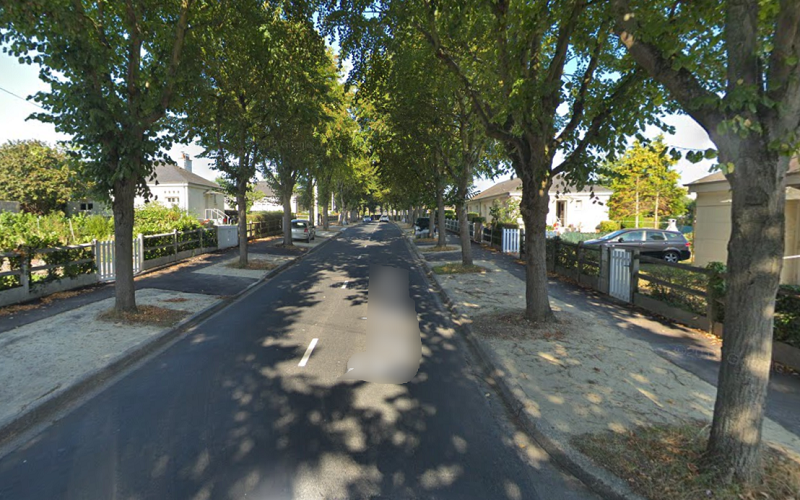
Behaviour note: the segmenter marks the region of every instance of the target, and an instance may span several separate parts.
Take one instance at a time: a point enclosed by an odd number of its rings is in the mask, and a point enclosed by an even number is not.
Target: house
[[[549,192],[550,197],[548,211],[547,224],[552,226],[558,221],[559,226],[565,228],[571,227],[578,231],[587,232],[593,232],[601,222],[608,219],[608,202],[613,191],[603,186],[587,186],[580,190],[573,187],[565,188],[565,184],[560,176],[554,179]],[[467,212],[474,212],[485,218],[487,222],[491,222],[490,209],[495,202],[502,204],[508,203],[512,199],[519,201],[522,195],[521,187],[522,183],[518,177],[494,185],[469,200],[467,204]]]
[[[265,196],[255,202],[250,210],[254,212],[269,211],[283,211],[283,206],[279,197],[269,185],[267,182],[262,180],[257,182],[254,190],[261,193]],[[299,212],[297,195],[293,193],[290,203],[292,212],[295,213]],[[231,210],[235,210],[235,205],[228,202],[234,200],[226,200],[226,209]]]
[[[151,193],[150,201],[155,202],[168,206],[176,206],[181,210],[202,219],[216,219],[218,213],[224,210],[224,195],[219,185],[192,172],[192,160],[184,153],[183,158],[183,166],[160,164],[155,166],[154,174],[147,183]],[[145,204],[145,198],[137,197],[134,202],[135,206],[141,206]]]
[[[219,214],[214,211],[224,211],[224,195],[219,185],[192,172],[192,159],[184,153],[183,158],[183,166],[164,164],[155,165],[153,176],[146,181],[151,194],[149,202],[155,202],[167,206],[176,206],[181,210],[200,219],[217,219]],[[110,205],[90,199],[78,199],[67,202],[67,214],[72,215],[80,213],[91,215],[95,214],[111,216],[112,212]],[[137,196],[134,201],[135,208],[142,206],[147,202],[143,196]]]
[[[689,192],[697,194],[694,233],[694,253],[695,265],[704,266],[712,261],[727,262],[727,246],[731,231],[731,198],[730,185],[722,172],[716,172],[688,184]],[[784,262],[781,278],[783,284],[800,284],[800,166],[795,158],[790,165],[787,177],[785,216],[786,232],[785,237]]]

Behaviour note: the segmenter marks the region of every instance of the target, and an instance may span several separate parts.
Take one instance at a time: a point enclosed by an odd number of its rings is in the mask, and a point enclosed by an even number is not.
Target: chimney
[[[191,157],[184,152],[182,152],[182,157],[184,161],[184,164],[183,168],[189,172],[192,172],[192,161]]]

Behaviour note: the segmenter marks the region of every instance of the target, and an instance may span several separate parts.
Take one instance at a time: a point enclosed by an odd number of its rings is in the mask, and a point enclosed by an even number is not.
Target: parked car
[[[586,246],[605,246],[619,248],[639,249],[641,255],[659,258],[672,263],[676,263],[682,260],[686,260],[691,257],[690,244],[681,232],[655,229],[624,229],[612,232],[600,238],[582,242]]]
[[[388,216],[389,215],[384,214],[383,216],[382,214],[379,220],[381,221],[379,222],[389,222],[390,220]]]
[[[430,234],[430,218],[420,217],[415,222],[415,237],[424,237]]]
[[[362,221],[366,223],[367,222],[372,222],[372,218],[368,215],[364,215]]]
[[[308,242],[315,239],[315,226],[312,225],[308,219],[295,219],[291,221],[292,240],[304,240]]]

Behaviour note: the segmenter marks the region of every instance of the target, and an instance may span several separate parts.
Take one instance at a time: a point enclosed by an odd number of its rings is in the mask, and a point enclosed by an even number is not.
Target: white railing
[[[206,208],[204,214],[204,218],[207,220],[212,220],[216,221],[221,224],[226,223],[228,218],[227,214],[223,211],[219,209],[213,208]]]

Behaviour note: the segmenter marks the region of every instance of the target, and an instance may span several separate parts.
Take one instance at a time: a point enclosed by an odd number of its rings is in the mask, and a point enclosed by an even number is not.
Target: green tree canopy
[[[65,152],[38,140],[28,140],[26,141],[10,141],[0,146],[0,200],[19,202],[23,211],[39,214],[45,214],[52,211],[62,209],[76,191],[80,193],[78,173]]]
[[[668,147],[664,142],[663,137],[659,136],[656,140],[649,143],[643,143],[638,140],[617,160],[609,164],[610,175],[609,180],[613,193],[608,203],[610,218],[616,220],[633,217],[638,221],[640,216],[654,217],[657,227],[659,218],[666,215],[679,216],[685,211],[684,199],[687,191],[679,185],[680,174],[672,168],[678,161],[668,154]]]

